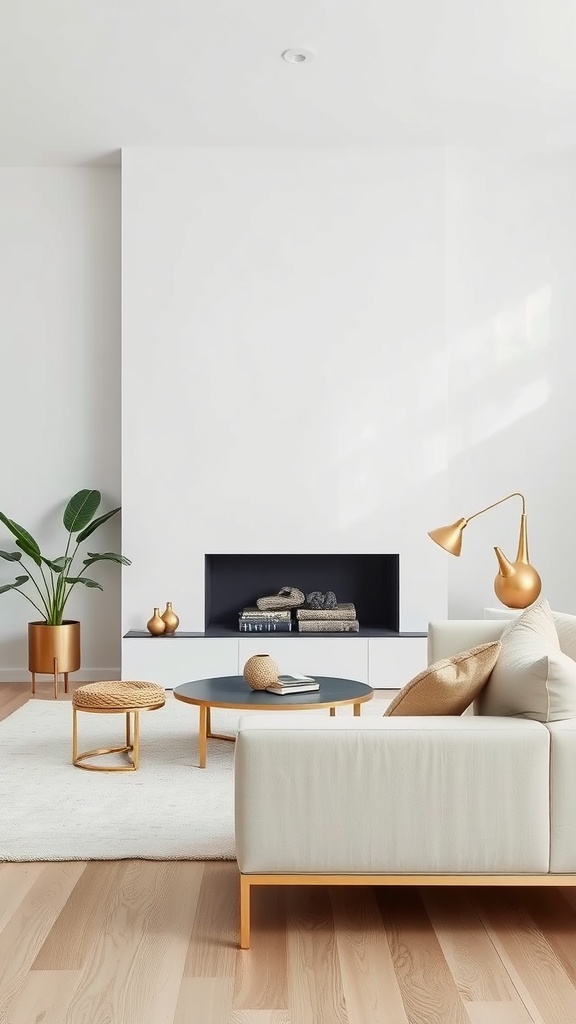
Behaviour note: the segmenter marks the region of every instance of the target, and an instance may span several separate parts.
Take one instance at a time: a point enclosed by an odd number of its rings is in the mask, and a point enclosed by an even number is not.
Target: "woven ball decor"
[[[244,667],[243,672],[244,678],[250,687],[255,690],[263,690],[273,683],[277,681],[279,673],[278,666],[269,654],[258,654],[249,658]]]

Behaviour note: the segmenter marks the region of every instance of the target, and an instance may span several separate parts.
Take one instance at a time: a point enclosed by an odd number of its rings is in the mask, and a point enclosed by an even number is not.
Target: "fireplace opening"
[[[255,607],[258,598],[275,594],[283,587],[295,587],[307,594],[313,591],[333,591],[339,603],[353,603],[361,632],[341,634],[349,636],[398,634],[399,628],[399,554],[205,554],[205,632],[219,635],[239,632],[238,615],[245,607]],[[304,635],[292,632],[281,636]]]

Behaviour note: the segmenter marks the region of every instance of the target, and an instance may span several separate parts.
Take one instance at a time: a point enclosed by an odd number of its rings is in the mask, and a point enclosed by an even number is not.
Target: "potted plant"
[[[28,666],[32,676],[32,692],[35,692],[35,673],[49,673],[54,675],[54,690],[57,698],[59,672],[63,673],[66,692],[68,687],[68,673],[80,668],[80,621],[64,619],[64,610],[74,588],[79,585],[104,590],[101,584],[85,575],[87,569],[99,561],[111,561],[125,565],[132,564],[125,556],[112,552],[87,552],[81,568],[77,567],[77,558],[80,546],[105,522],[120,511],[120,506],[94,518],[101,502],[101,492],[91,489],[83,489],[74,494],[67,504],[63,514],[63,525],[68,534],[64,554],[52,559],[44,557],[36,540],[20,525],[0,511],[0,520],[15,538],[18,551],[0,551],[0,558],[12,563],[21,563],[26,573],[17,576],[13,582],[0,586],[0,594],[13,590],[20,594],[40,613],[41,620],[28,623]]]

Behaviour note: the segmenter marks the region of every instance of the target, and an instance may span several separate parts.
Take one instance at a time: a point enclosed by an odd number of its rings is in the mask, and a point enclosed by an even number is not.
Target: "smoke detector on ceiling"
[[[313,51],[302,48],[291,48],[282,52],[282,57],[287,63],[297,64],[309,61],[313,59],[315,55]]]

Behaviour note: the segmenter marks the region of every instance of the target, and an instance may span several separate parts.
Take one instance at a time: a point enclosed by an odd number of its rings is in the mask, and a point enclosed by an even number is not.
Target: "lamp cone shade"
[[[463,517],[451,525],[438,528],[427,533],[431,539],[448,552],[456,556],[460,556],[462,545],[462,532],[468,521]]]

